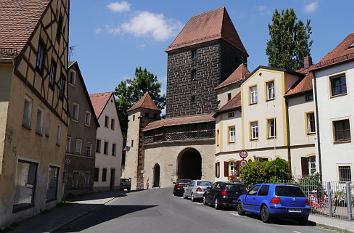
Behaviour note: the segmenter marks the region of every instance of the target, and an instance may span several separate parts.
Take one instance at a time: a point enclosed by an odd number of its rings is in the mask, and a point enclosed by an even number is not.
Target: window
[[[79,105],[74,103],[73,106],[72,114],[72,118],[74,121],[78,121],[79,119]]]
[[[228,101],[230,101],[232,96],[231,93],[228,93]]]
[[[104,142],[104,154],[107,155],[108,155],[108,142]]]
[[[267,120],[268,130],[268,138],[276,138],[276,120],[274,119],[269,119]]]
[[[250,87],[250,104],[256,104],[257,102],[257,86],[252,86],[254,87]]]
[[[220,162],[217,162],[215,165],[215,175],[218,179],[220,176]]]
[[[195,80],[196,80],[197,76],[197,72],[194,68],[192,71],[192,79]]]
[[[347,182],[347,181],[351,182],[351,166],[338,166],[339,176],[339,181],[342,182]]]
[[[228,128],[229,130],[229,141],[228,139],[229,143],[234,143],[235,141],[235,126],[232,126]]]
[[[54,84],[56,75],[57,65],[54,61],[55,60],[52,60],[50,69],[49,80],[49,85],[53,90],[54,88]]]
[[[97,182],[99,181],[99,168],[95,168],[94,175],[94,181]]]
[[[229,112],[228,114],[228,118],[233,118],[234,116],[234,112]]]
[[[69,83],[73,85],[75,85],[76,81],[76,72],[74,70],[70,70],[69,77]]]
[[[101,140],[97,139],[96,142],[96,152],[99,153],[101,152]]]
[[[250,123],[251,127],[251,140],[257,140],[258,138],[258,122],[256,121],[257,122],[252,122]]]
[[[64,76],[62,75],[60,79],[59,88],[59,98],[62,99],[64,98],[65,90],[65,82],[66,80]]]
[[[229,177],[235,175],[237,175],[237,163],[234,161],[230,162],[229,163]]]
[[[135,121],[135,115],[133,115],[133,121]]]
[[[57,129],[57,136],[56,145],[60,146],[58,145],[60,145],[61,137],[61,126],[58,126]]]
[[[149,113],[147,112],[145,112],[145,118],[149,118]]]
[[[38,47],[37,56],[36,67],[40,74],[42,74],[43,73],[44,63],[45,50],[45,46],[43,42],[40,39]]]
[[[112,155],[115,156],[116,154],[116,144],[112,144]]]
[[[269,191],[269,185],[262,185],[262,186],[258,193],[258,196],[267,196]]]
[[[115,128],[115,119],[111,119],[111,129],[114,130]]]
[[[78,188],[79,182],[79,173],[78,171],[74,171],[73,174],[72,183],[72,187],[74,188]]]
[[[22,125],[27,128],[30,129],[31,125],[32,108],[32,101],[29,97],[25,96],[24,106],[24,110],[23,117]]]
[[[47,194],[47,201],[57,200],[57,191],[58,183],[59,169],[58,167],[50,166],[49,165],[48,177]]]
[[[66,153],[70,153],[70,149],[71,139],[69,136],[66,141]]]
[[[306,114],[307,118],[307,133],[310,134],[314,134],[316,132],[315,125],[315,120],[314,113],[308,113]]]
[[[75,143],[75,153],[80,154],[81,154],[82,148],[82,141],[79,139],[77,139]]]
[[[107,116],[105,116],[105,127],[109,128],[108,127],[109,123],[109,117]]]
[[[259,185],[255,185],[257,186],[252,187],[249,191],[247,195],[256,195],[261,186]]]
[[[308,158],[308,162],[309,170],[310,174],[312,175],[316,173],[316,156],[312,156]]]
[[[316,173],[316,156],[312,155],[314,156],[306,157],[301,157],[301,161],[302,175],[305,176],[312,175]]]
[[[50,115],[48,112],[46,120],[46,125],[45,134],[48,138],[49,137],[50,127]]]
[[[314,95],[310,94],[305,96],[305,100],[306,102],[313,101],[313,96]]]
[[[38,165],[35,163],[19,160],[18,163],[17,168],[17,172],[15,182],[15,188],[14,203],[13,210],[16,211],[25,207],[32,206],[34,203],[34,199],[36,184],[37,173],[37,169]]]
[[[195,95],[192,95],[191,98],[191,102],[194,103],[196,98]]]
[[[342,95],[347,93],[346,82],[346,78],[344,74],[339,76],[333,77],[330,78],[331,86],[331,92],[332,96]]]
[[[43,127],[43,121],[44,115],[43,111],[44,110],[38,109],[37,114],[37,118],[36,133],[40,135],[42,135]]]
[[[102,182],[106,182],[107,174],[107,168],[103,168],[102,171]]]
[[[91,143],[87,143],[86,150],[86,154],[87,156],[91,156],[92,154],[92,144]]]
[[[350,130],[350,126],[349,121],[348,119],[344,120],[336,121],[333,122],[334,130],[335,142],[347,142],[351,140]]]
[[[59,43],[60,40],[61,32],[63,25],[63,18],[61,15],[59,18],[58,25],[57,29],[56,38]]]
[[[86,112],[85,115],[85,124],[86,126],[90,126],[91,117],[91,113],[90,112]]]
[[[272,82],[267,82],[266,84],[267,100],[274,100],[275,96],[274,85],[274,81],[270,81]]]
[[[131,146],[132,148],[134,144],[134,140],[131,140]]]
[[[192,59],[198,58],[197,57],[197,49],[193,49],[192,52]]]
[[[216,135],[216,139],[217,141],[216,145],[217,144],[218,147],[219,145],[219,139],[220,135],[219,130],[218,128]]]

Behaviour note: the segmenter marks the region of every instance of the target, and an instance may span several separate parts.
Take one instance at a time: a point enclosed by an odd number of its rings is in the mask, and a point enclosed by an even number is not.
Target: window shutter
[[[228,177],[229,171],[229,162],[224,161],[224,177]]]
[[[301,163],[302,171],[302,175],[305,176],[309,175],[309,169],[308,162],[308,158],[304,157],[301,157]]]

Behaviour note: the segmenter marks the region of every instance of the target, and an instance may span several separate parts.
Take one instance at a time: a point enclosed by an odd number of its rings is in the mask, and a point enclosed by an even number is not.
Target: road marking
[[[238,217],[239,215],[240,214],[234,213],[230,213],[230,214]]]
[[[302,233],[298,231],[297,231],[293,231],[293,233]]]

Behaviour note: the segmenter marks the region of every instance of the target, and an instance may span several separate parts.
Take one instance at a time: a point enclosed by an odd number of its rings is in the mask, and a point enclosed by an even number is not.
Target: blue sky
[[[305,22],[307,18],[311,20],[313,45],[311,53],[314,63],[318,62],[327,52],[331,50],[349,34],[353,31],[353,18],[354,0],[348,0],[332,1],[326,0],[250,0],[246,1],[234,0],[151,0],[147,1],[143,0],[110,1],[106,0],[71,0],[70,31],[70,45],[74,48],[71,54],[71,60],[77,60],[86,83],[89,93],[113,91],[120,81],[130,77],[134,77],[135,68],[139,66],[145,67],[157,76],[163,85],[163,92],[166,88],[167,58],[165,50],[191,16],[206,11],[225,6],[249,54],[248,65],[250,72],[259,65],[268,65],[266,54],[265,56],[266,41],[269,37],[268,28],[274,9],[294,8],[298,18]]]

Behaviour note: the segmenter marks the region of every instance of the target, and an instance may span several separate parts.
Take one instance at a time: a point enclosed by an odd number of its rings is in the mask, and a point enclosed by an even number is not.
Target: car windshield
[[[299,187],[293,186],[276,186],[275,191],[275,195],[280,196],[300,197],[305,197],[304,193],[303,192]]]
[[[191,180],[178,180],[177,184],[178,183],[180,184],[191,183]]]
[[[210,186],[213,184],[211,182],[207,181],[198,181],[197,184],[199,186]]]
[[[233,191],[245,191],[245,187],[243,185],[239,184],[226,184],[225,187],[225,189]]]
[[[130,180],[128,179],[120,179],[124,182],[128,182]]]

